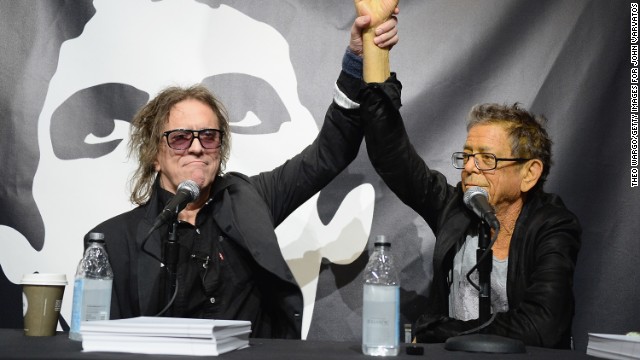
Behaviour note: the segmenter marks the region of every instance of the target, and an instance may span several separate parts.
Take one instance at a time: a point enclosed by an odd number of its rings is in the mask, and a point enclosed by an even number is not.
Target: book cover
[[[611,334],[589,333],[589,337],[587,349],[587,355],[610,359],[619,359],[623,360],[632,359],[640,359],[640,336],[634,335],[621,335]]]
[[[213,356],[248,346],[248,338],[251,331],[251,323],[247,321],[180,318],[148,317],[138,317],[126,319],[81,322],[81,330],[83,351],[91,352],[95,351],[177,355],[206,355]]]

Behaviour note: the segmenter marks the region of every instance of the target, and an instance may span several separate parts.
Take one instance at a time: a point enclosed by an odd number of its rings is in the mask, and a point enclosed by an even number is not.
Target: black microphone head
[[[489,197],[488,193],[484,188],[476,186],[474,186],[467,189],[463,197],[463,201],[468,208],[473,209],[473,207],[471,203],[470,202],[472,198],[479,195],[480,196],[484,196],[488,201]]]
[[[177,192],[184,191],[190,195],[190,200],[189,202],[196,200],[199,196],[200,192],[200,189],[196,182],[192,180],[186,180],[179,184],[178,189],[177,187]]]
[[[500,225],[493,208],[489,202],[489,196],[487,191],[483,188],[475,186],[467,189],[463,197],[463,201],[467,207],[475,213],[479,217],[487,223],[494,229],[499,230]]]

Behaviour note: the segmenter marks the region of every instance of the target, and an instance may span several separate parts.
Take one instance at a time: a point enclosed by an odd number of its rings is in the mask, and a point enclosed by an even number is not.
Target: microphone
[[[495,215],[495,211],[489,203],[488,198],[488,194],[486,190],[480,187],[475,186],[467,189],[463,197],[463,201],[468,208],[472,210],[475,214],[486,222],[492,228],[497,231],[500,227],[500,224]]]
[[[185,208],[187,204],[197,199],[200,193],[200,187],[192,180],[186,180],[179,184],[177,191],[173,198],[168,203],[162,211],[156,218],[151,231],[156,229],[163,224],[169,221]]]

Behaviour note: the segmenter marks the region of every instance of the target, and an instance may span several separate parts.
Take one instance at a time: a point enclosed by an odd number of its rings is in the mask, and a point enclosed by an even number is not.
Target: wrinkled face
[[[289,45],[276,30],[225,5],[215,9],[200,3],[181,0],[94,0],[96,13],[86,25],[81,35],[67,41],[61,46],[57,70],[52,78],[38,123],[38,142],[40,158],[33,184],[33,195],[45,225],[44,247],[37,252],[22,235],[15,231],[2,232],[3,239],[14,245],[0,253],[3,271],[12,282],[18,283],[22,274],[33,272],[64,272],[72,283],[76,265],[82,253],[84,235],[93,227],[105,220],[130,209],[128,181],[138,161],[127,157],[127,142],[130,120],[139,109],[162,89],[170,85],[189,86],[199,82],[211,89],[228,109],[232,134],[231,152],[226,171],[239,171],[249,175],[272,169],[292,157],[313,141],[318,131],[314,119],[298,98],[298,84],[289,56]],[[276,229],[280,247],[302,289],[304,298],[303,338],[308,330],[312,313],[320,264],[323,258],[342,264],[350,263],[360,255],[368,239],[373,213],[374,194],[370,184],[363,184],[351,191],[343,201],[331,223],[323,224],[317,212],[317,195],[299,208]],[[157,159],[164,185],[171,189],[183,179],[198,173],[215,174],[219,161],[216,153],[200,152],[197,139],[187,153],[165,152]],[[183,126],[194,129],[216,125],[217,120],[193,104],[184,103],[167,125],[167,129]],[[62,303],[62,315],[69,320],[71,300]],[[68,285],[66,299],[72,296]],[[203,182],[211,181],[203,174]]]
[[[464,191],[473,186],[483,187],[489,194],[489,201],[497,210],[516,201],[522,197],[520,185],[522,181],[521,167],[519,163],[507,161],[498,161],[496,169],[488,171],[481,171],[477,169],[471,156],[461,173],[462,182]],[[469,130],[463,151],[469,153],[493,153],[498,158],[513,158],[511,147],[511,142],[504,127],[496,124],[475,125]]]
[[[220,148],[211,149],[203,147],[199,139],[194,138],[189,147],[183,150],[177,150],[169,147],[166,136],[161,139],[155,167],[160,177],[160,185],[165,189],[175,193],[180,183],[186,180],[193,180],[199,185],[200,189],[209,189],[220,167]],[[217,116],[209,106],[199,100],[188,99],[177,103],[170,109],[168,120],[164,127],[163,132],[178,129],[198,130],[207,129],[219,129],[219,122]]]

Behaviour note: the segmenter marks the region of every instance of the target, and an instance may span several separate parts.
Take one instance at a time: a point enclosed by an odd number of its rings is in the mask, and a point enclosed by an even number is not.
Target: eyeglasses
[[[463,152],[454,152],[452,155],[452,165],[457,169],[464,169],[466,164],[469,160],[470,157],[473,157],[476,168],[483,171],[492,170],[496,169],[498,161],[515,161],[520,162],[530,160],[532,159],[527,158],[497,158],[495,154],[489,153],[476,153],[472,154]]]
[[[201,146],[206,149],[218,149],[222,144],[222,139],[225,132],[217,129],[203,129],[199,130],[179,129],[163,132],[163,137],[166,137],[167,143],[169,147],[175,150],[185,150],[191,147],[194,139],[197,138],[200,142]]]

